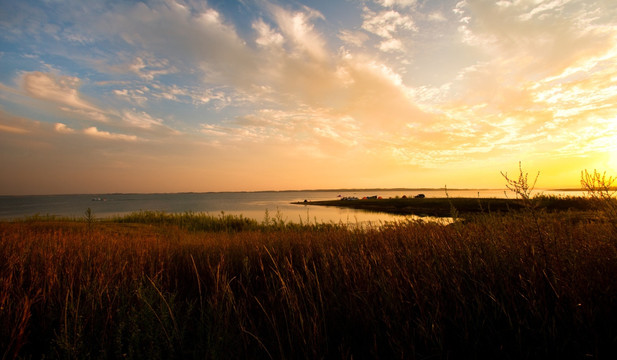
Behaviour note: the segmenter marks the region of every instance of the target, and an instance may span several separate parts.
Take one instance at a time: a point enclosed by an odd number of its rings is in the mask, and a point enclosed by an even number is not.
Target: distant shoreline
[[[521,199],[490,198],[444,198],[406,198],[384,199],[336,200],[294,202],[293,204],[300,205],[331,206],[402,215],[409,215],[443,217],[451,217],[454,208],[459,215],[486,213],[507,213],[511,211],[517,211],[525,208]],[[572,210],[579,211],[588,211],[593,209],[592,204],[589,200],[582,198],[556,198],[548,197],[537,200],[538,209],[543,209],[551,212]]]
[[[496,192],[510,191],[505,188],[451,188],[440,187],[436,188],[343,188],[325,189],[273,190],[239,190],[235,191],[231,190],[227,191],[190,191],[168,192],[100,192],[78,193],[61,193],[39,194],[0,194],[1,197],[19,197],[42,196],[96,196],[123,195],[162,195],[185,194],[227,194],[236,193],[240,194],[245,193],[278,193],[311,192],[339,192],[343,193],[356,192],[379,192],[402,191],[411,192],[434,191],[452,192],[459,191],[476,191],[483,192],[487,191]],[[583,190],[579,188],[563,189],[544,188],[540,189],[535,189],[534,192],[551,191],[574,192]]]
[[[0,194],[0,196],[74,196],[78,196],[82,195],[86,196],[101,195],[156,195],[179,194],[213,194],[242,193],[282,193],[305,192],[352,192],[407,191],[444,191],[447,189],[443,187],[439,188],[356,188],[324,189],[274,190],[241,190],[235,191],[231,190],[227,191],[191,191],[169,192],[114,192],[68,193],[36,194]],[[447,188],[448,191],[503,191],[508,189],[497,189],[485,188],[481,189],[471,188]],[[561,191],[571,191],[569,190],[542,189],[542,190]]]

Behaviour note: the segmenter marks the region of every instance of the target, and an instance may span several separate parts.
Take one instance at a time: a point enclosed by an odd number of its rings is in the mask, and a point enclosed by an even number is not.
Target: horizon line
[[[81,195],[153,195],[178,194],[212,194],[235,193],[257,193],[308,192],[361,191],[437,191],[435,190],[450,191],[510,191],[506,188],[449,188],[445,187],[430,187],[408,188],[404,187],[386,188],[335,188],[313,189],[297,189],[275,190],[233,190],[211,191],[188,191],[166,192],[106,192],[76,193],[58,193],[36,194],[0,194],[0,196],[6,197],[19,196],[67,196],[72,195],[76,196]],[[538,189],[533,189],[533,191],[586,191],[579,188],[540,188]]]

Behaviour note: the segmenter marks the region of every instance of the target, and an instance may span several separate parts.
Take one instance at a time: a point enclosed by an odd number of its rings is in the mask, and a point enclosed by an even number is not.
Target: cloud
[[[418,31],[413,20],[409,15],[402,15],[398,12],[394,10],[383,11],[376,13],[367,8],[364,8],[364,15],[363,13],[364,20],[362,24],[362,29],[386,39],[392,39],[400,30]]]
[[[83,109],[67,107],[65,106],[60,106],[59,109],[68,113],[72,113],[85,120],[93,120],[99,122],[108,122],[108,114],[104,113],[103,110],[92,111]]]
[[[145,86],[140,88],[134,89],[129,89],[131,90],[125,88],[120,90],[115,88],[112,93],[118,97],[123,99],[133,104],[144,106],[148,100],[147,93],[151,90]]]
[[[540,4],[525,1],[488,3],[480,3],[476,1],[460,1],[455,9],[460,19],[459,30],[464,41],[486,53],[486,60],[468,67],[461,72],[451,88],[451,94],[459,101],[472,105],[489,104],[491,109],[501,112],[517,112],[522,108],[532,112],[539,109],[552,111],[552,116],[559,117],[566,113],[575,117],[573,101],[590,105],[594,103],[593,97],[606,96],[613,91],[605,82],[596,82],[593,88],[582,89],[568,100],[570,78],[606,79],[605,69],[614,68],[615,64],[611,59],[617,52],[617,32],[610,23],[617,14],[616,10],[600,15],[601,3],[595,2],[583,7],[577,1],[557,1]],[[544,102],[551,98],[561,110]],[[550,121],[550,117],[542,116],[540,121]]]
[[[436,11],[429,14],[428,13],[427,19],[434,22],[443,22],[447,21],[447,19],[443,13],[438,11]]]
[[[33,97],[54,102],[78,109],[97,111],[99,110],[81,98],[78,89],[81,81],[76,77],[64,76],[59,76],[49,73],[38,72],[30,72],[22,74],[22,85],[27,94]]]
[[[54,123],[54,131],[60,134],[84,134],[88,136],[103,139],[112,140],[133,141],[138,140],[138,137],[134,135],[129,135],[116,133],[112,133],[107,131],[101,131],[94,127],[89,127],[78,132],[78,131],[74,129],[69,127],[65,124],[61,123]]]
[[[82,98],[79,92],[80,78],[36,71],[23,73],[21,77],[21,84],[23,89],[28,96],[39,99],[44,100],[57,105],[63,111],[75,113],[93,120],[105,122],[107,118],[103,111]]]
[[[0,130],[1,132],[5,132],[19,134],[24,134],[28,132],[28,130],[21,128],[7,125],[1,124],[0,125]]]
[[[17,136],[29,134],[37,132],[37,128],[40,128],[40,123],[29,119],[13,115],[5,111],[0,107],[0,133],[5,133],[4,135],[12,136],[13,135]]]
[[[383,52],[405,52],[405,43],[409,44],[411,39],[410,34],[418,32],[418,28],[410,12],[405,13],[392,9],[386,10],[374,11],[365,6],[363,9],[363,18],[362,29],[369,33],[373,34],[379,37],[378,49]]]
[[[517,156],[523,152],[548,151],[556,155],[573,154],[576,141],[588,141],[578,147],[596,151],[610,142],[597,128],[612,129],[609,120],[615,119],[615,43],[614,10],[600,2],[564,1],[458,1],[454,9],[447,9],[453,2],[427,2],[386,0],[351,3],[360,19],[331,19],[315,9],[297,4],[275,4],[265,1],[246,6],[260,9],[247,17],[213,9],[214,3],[170,1],[112,3],[73,28],[54,29],[54,36],[73,39],[69,46],[82,46],[101,58],[91,79],[109,78],[93,84],[102,91],[96,102],[112,101],[122,107],[100,109],[79,90],[84,78],[57,75],[58,71],[23,73],[22,78],[24,93],[31,97],[44,100],[78,117],[80,123],[56,123],[53,133],[66,139],[95,137],[129,141],[143,139],[172,140],[170,125],[182,130],[183,138],[193,136],[207,148],[234,153],[237,158],[272,155],[273,163],[287,156],[348,161],[355,156],[407,167],[420,165],[426,167]],[[95,61],[70,56],[75,63],[92,65]],[[82,37],[75,37],[80,27],[93,29]],[[101,130],[92,121],[105,121],[105,131]],[[19,126],[3,124],[5,133]],[[109,42],[119,46],[103,50]],[[336,27],[344,22],[349,28]]]
[[[151,81],[156,77],[163,75],[169,74],[177,71],[177,69],[169,65],[169,61],[166,59],[158,59],[153,56],[149,54],[144,55],[135,57],[132,62],[128,67],[128,69],[136,74],[143,79]]]
[[[21,119],[17,117],[11,115],[7,113],[0,108],[0,133],[4,132],[8,134],[17,134],[21,135],[30,133],[32,131],[27,127],[28,123]]]
[[[201,130],[200,130],[203,134],[210,135],[218,137],[222,136],[226,136],[231,133],[230,129],[223,126],[211,124],[202,124],[201,126]]]
[[[540,4],[524,1],[495,3],[472,1],[460,1],[454,10],[459,16],[460,25],[459,30],[464,39],[468,44],[479,47],[491,57],[508,68],[504,70],[532,77],[537,76],[551,76],[561,72],[580,59],[603,54],[615,46],[617,39],[612,21],[617,14],[617,10],[604,9],[600,2],[593,2],[582,6],[580,1],[556,0]]]
[[[353,45],[357,47],[363,46],[365,42],[369,40],[369,38],[367,34],[363,32],[359,31],[353,31],[344,29],[339,32],[338,36],[344,43]]]
[[[414,102],[413,91],[404,85],[401,76],[394,70],[371,56],[357,55],[344,51],[337,53],[330,53],[325,46],[319,45],[314,53],[321,53],[327,56],[299,56],[311,52],[302,46],[302,38],[322,37],[308,21],[321,19],[320,15],[310,12],[302,15],[273,6],[274,24],[266,24],[264,20],[257,20],[253,25],[260,47],[275,47],[277,51],[255,54],[264,61],[258,76],[254,77],[253,97],[246,97],[257,102],[263,109],[238,117],[233,121],[203,124],[199,130],[214,144],[233,146],[242,142],[267,143],[271,146],[288,146],[293,143],[295,148],[310,149],[311,153],[320,156],[333,156],[350,151],[354,146],[362,149],[373,148],[380,153],[391,146],[405,146],[435,134],[430,132],[432,125],[439,123],[438,118],[419,109]],[[339,36],[358,44],[368,38],[364,32],[341,32]],[[393,37],[384,42],[384,50],[394,51],[400,48],[400,43]],[[397,25],[390,30],[411,29],[409,22],[405,24],[393,21]],[[400,137],[406,137],[409,141],[401,145]],[[419,125],[417,129],[411,130],[407,124]],[[266,98],[270,103],[272,109],[267,109]],[[416,151],[420,146],[412,146]]]
[[[130,126],[146,129],[150,129],[163,126],[163,120],[153,117],[144,111],[139,112],[124,110],[122,117],[123,121]]]
[[[351,117],[334,114],[328,109],[314,109],[306,107],[302,109],[288,110],[262,109],[254,113],[241,116],[222,124],[203,124],[200,131],[218,144],[239,145],[260,144],[305,156],[312,156],[316,154],[298,153],[297,148],[308,149],[318,149],[319,157],[328,156],[337,156],[362,142],[363,135],[360,131],[357,121]]]
[[[144,54],[156,54],[158,60],[145,58],[141,56],[133,61],[133,69],[143,76],[152,77],[161,71],[178,71],[192,68],[198,63],[206,74],[207,80],[216,82],[221,74],[227,81],[242,82],[251,76],[251,70],[256,69],[254,56],[246,44],[237,34],[233,25],[226,23],[217,10],[203,6],[198,9],[189,7],[172,0],[164,3],[146,4],[142,3],[123,5],[101,16],[96,25],[101,34],[119,37],[134,48],[144,49]],[[174,63],[168,65],[162,59],[174,59]],[[144,72],[149,66],[152,70]]]
[[[278,26],[287,40],[293,45],[292,52],[301,55],[305,55],[318,60],[322,60],[326,57],[325,41],[321,35],[316,31],[312,22],[315,19],[325,19],[322,14],[305,6],[303,11],[291,12],[275,5],[270,5],[271,11]]]
[[[579,1],[552,1],[548,2],[502,1],[496,3],[475,1],[460,1],[454,9],[459,20],[458,30],[461,40],[482,54],[473,65],[463,68],[457,77],[437,93],[437,88],[415,88],[414,95],[423,103],[436,96],[440,98],[429,107],[446,115],[448,128],[440,131],[451,136],[440,142],[439,148],[431,151],[428,143],[423,141],[419,152],[410,151],[413,147],[397,147],[396,153],[403,161],[409,153],[410,161],[425,159],[428,167],[431,159],[436,163],[444,161],[454,166],[460,160],[531,159],[542,157],[557,159],[611,152],[615,147],[612,134],[617,113],[617,89],[614,85],[617,48],[617,30],[613,24],[617,9],[608,9],[599,2],[587,2],[583,7]]]
[[[262,20],[264,19],[260,19],[252,24],[252,28],[257,32],[257,36],[256,43],[261,46],[269,48],[281,48],[285,41],[283,36],[279,33],[274,30],[267,24]]]
[[[141,106],[154,99],[184,102],[188,100],[195,105],[207,104],[217,111],[231,104],[244,104],[285,110],[292,107],[311,106],[326,109],[337,118],[349,116],[372,128],[393,131],[409,122],[421,122],[430,117],[419,110],[409,95],[410,89],[403,86],[400,76],[391,68],[369,56],[346,56],[352,54],[332,52],[327,46],[326,38],[314,24],[325,19],[322,13],[307,7],[292,10],[268,3],[263,17],[251,22],[256,46],[252,47],[238,35],[235,28],[219,12],[206,6],[191,8],[171,1],[164,4],[140,4],[123,7],[122,13],[115,12],[103,17],[110,25],[105,26],[130,44],[138,47],[140,56],[133,58],[135,71],[143,72],[147,64],[158,64],[158,68],[174,67],[180,71],[196,66],[203,71],[205,84],[192,88],[163,84],[155,79],[148,84],[149,92],[139,88],[121,87],[112,92],[116,95]],[[365,27],[382,38],[380,48],[385,52],[400,52],[403,48],[403,42],[395,36],[401,31],[416,31],[413,19],[394,10],[384,10],[365,17]],[[341,31],[340,36],[359,45],[368,38],[363,31]],[[182,64],[177,62],[178,57],[184,59]],[[153,124],[146,120],[143,124]]]
[[[110,140],[135,141],[138,139],[137,136],[114,133],[112,133],[105,131],[101,131],[94,127],[90,127],[84,130],[84,132],[87,135],[98,138]]]
[[[75,133],[75,130],[71,128],[67,127],[68,126],[62,123],[56,123],[54,127],[56,132],[64,134],[71,134]]]
[[[141,137],[110,130],[104,131],[94,127],[79,128],[69,124],[38,121],[9,114],[0,109],[0,125],[22,129],[18,132],[4,132],[0,129],[0,164],[3,169],[12,169],[0,175],[0,188],[6,194],[94,193],[125,192],[149,192],[162,191],[160,186],[171,186],[165,191],[179,191],[176,187],[182,178],[193,179],[194,175],[200,178],[186,187],[186,192],[194,189],[207,178],[215,178],[218,170],[203,169],[203,163],[214,163],[226,154],[213,151],[212,147],[196,146],[195,137],[189,135],[179,138],[171,137],[165,143],[158,141],[141,141]],[[207,177],[199,175],[202,171],[208,173]]]
[[[398,39],[391,38],[393,39],[383,40],[379,45],[379,49],[384,52],[401,51],[405,50],[404,49],[402,42]]]
[[[553,12],[556,10],[560,12],[566,4],[571,2],[571,0],[555,0],[541,3],[531,3],[529,7],[532,9],[527,12],[519,15],[519,19],[523,21],[527,21],[534,17],[538,14],[541,14],[537,17],[541,17],[549,12]],[[503,6],[503,1],[501,5]]]
[[[408,7],[412,6],[416,4],[417,0],[375,0],[375,4],[376,3],[384,7],[391,7],[395,6],[404,7]]]

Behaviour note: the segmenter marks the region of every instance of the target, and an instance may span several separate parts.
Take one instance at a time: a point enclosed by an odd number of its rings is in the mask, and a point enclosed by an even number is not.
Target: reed
[[[141,213],[106,221],[32,220],[0,223],[0,346],[3,358],[322,358],[457,358],[493,356],[503,358],[585,357],[607,358],[616,354],[617,344],[617,262],[616,231],[609,220],[564,221],[569,215],[521,212],[504,215],[483,214],[466,223],[445,225],[409,221],[369,229],[336,225],[313,226],[255,223],[237,218]]]
[[[236,216],[194,213],[172,214],[145,211],[111,219],[97,219],[89,210],[81,220],[40,217],[0,223],[0,345],[3,359],[32,358],[137,358],[249,358],[253,359],[378,358],[424,359],[429,358],[613,358],[617,357],[617,232],[613,195],[607,191],[614,179],[588,174],[581,177],[595,197],[596,211],[584,213],[546,211],[541,203],[565,199],[529,196],[531,187],[522,169],[518,180],[505,179],[526,200],[522,210],[504,213],[484,211],[448,225],[413,220],[366,227],[333,224],[295,224],[267,215],[262,223]]]

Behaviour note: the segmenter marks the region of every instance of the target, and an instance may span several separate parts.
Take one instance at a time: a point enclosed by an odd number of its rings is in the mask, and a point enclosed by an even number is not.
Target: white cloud
[[[172,73],[178,71],[174,67],[169,65],[169,61],[166,59],[158,59],[151,55],[147,54],[135,57],[132,62],[127,68],[145,80],[151,81],[156,77],[160,75],[164,75]]]
[[[111,140],[134,141],[138,139],[136,135],[128,135],[115,133],[111,133],[106,131],[101,131],[94,127],[90,127],[84,130],[84,132],[87,135],[98,138]]]
[[[383,41],[379,44],[379,49],[384,52],[401,51],[405,50],[404,49],[402,42],[398,39],[391,38]]]
[[[366,33],[359,31],[341,30],[338,35],[339,39],[341,39],[344,43],[353,45],[357,47],[362,47],[369,38]]]
[[[545,78],[554,78],[570,68],[576,68],[592,59],[603,58],[617,47],[617,29],[611,24],[617,13],[616,9],[610,10],[603,7],[600,2],[592,2],[582,7],[580,2],[556,0],[542,3],[526,1],[500,2],[495,4],[483,3],[481,7],[475,1],[460,1],[455,9],[460,21],[459,31],[464,42],[475,47],[484,53],[487,60],[475,65],[477,71],[467,73],[459,79],[473,80],[474,84],[466,83],[468,93],[484,93],[494,99],[496,92],[483,90],[492,87],[499,89],[526,87],[528,82],[535,83]]]
[[[318,60],[323,60],[326,56],[325,41],[320,33],[315,30],[312,20],[317,19],[324,19],[322,14],[312,9],[306,7],[302,11],[292,12],[275,5],[271,5],[270,7],[275,20],[278,26],[285,37],[293,46],[293,52],[299,55],[307,55]]]
[[[523,21],[529,20],[538,14],[546,13],[547,12],[557,10],[561,11],[564,5],[572,1],[570,0],[554,0],[552,1],[548,1],[536,3],[532,3],[532,8],[529,12],[523,13],[519,15],[519,19]]]
[[[27,72],[22,75],[22,85],[27,94],[33,97],[68,106],[72,108],[96,112],[100,112],[100,110],[88,102],[82,99],[78,89],[80,85],[80,79],[69,76],[59,76],[51,73],[33,72]]]
[[[82,45],[94,43],[94,39],[90,36],[86,34],[82,33],[78,33],[72,30],[68,29],[64,29],[62,33],[62,37],[67,40],[71,42],[75,42],[80,44]]]
[[[395,6],[404,7],[408,7],[412,6],[416,4],[417,0],[375,0],[376,3],[384,7],[391,7]]]
[[[104,110],[96,110],[92,111],[83,109],[60,106],[59,109],[68,113],[71,113],[87,121],[92,120],[99,122],[108,122],[108,114],[101,112]]]
[[[362,28],[367,31],[387,39],[393,38],[400,30],[418,31],[413,20],[409,15],[402,15],[398,12],[394,10],[383,11],[376,13],[367,8],[364,8],[363,20]]]
[[[256,43],[261,46],[268,47],[280,48],[283,44],[284,40],[283,36],[279,33],[275,31],[267,24],[260,18],[257,22],[253,23],[253,29],[257,32],[257,36]]]
[[[211,124],[203,124],[200,126],[200,130],[203,134],[220,137],[221,136],[225,136],[229,134],[230,133],[230,129],[223,126]]]
[[[207,85],[194,87],[167,85],[157,81],[149,81],[150,93],[141,93],[138,87],[122,86],[111,93],[143,107],[153,99],[162,99],[179,102],[189,102],[197,105],[206,104],[216,112],[231,104],[258,104],[262,106],[314,106],[331,109],[344,115],[356,104],[372,104],[377,107],[369,113],[376,114],[386,105],[372,99],[404,99],[404,104],[395,106],[398,110],[407,109],[393,118],[401,119],[416,111],[399,76],[393,71],[373,74],[374,69],[360,64],[373,62],[372,57],[346,58],[345,54],[333,54],[326,45],[326,37],[316,28],[316,22],[326,19],[321,13],[307,7],[292,10],[271,4],[267,5],[267,22],[263,18],[253,21],[252,26],[256,47],[248,46],[221,14],[205,6],[189,9],[185,6],[177,7],[171,1],[167,6],[139,4],[130,7],[122,13],[105,17],[110,23],[109,30],[121,34],[125,40],[141,48],[138,56],[132,58],[133,72],[141,74],[150,67],[156,69],[166,69],[172,66],[183,71],[188,67],[202,69]],[[416,31],[412,17],[392,10],[373,14],[374,18],[365,17],[366,27],[379,34],[382,42],[378,44],[383,52],[401,52],[404,48],[403,41],[398,36],[401,31]],[[345,41],[359,45],[368,40],[367,32],[342,30],[338,35]],[[393,120],[362,116],[367,122],[389,124]],[[179,58],[185,59],[183,66],[174,61]],[[384,104],[393,104],[395,100],[386,100]],[[155,59],[170,59],[168,63]],[[382,92],[375,96],[370,95],[376,91]],[[393,81],[392,86],[386,84]]]
[[[56,123],[54,126],[55,131],[59,133],[66,134],[71,134],[75,133],[75,130],[62,123]]]
[[[608,22],[593,5],[586,7],[575,1],[460,1],[452,14],[445,14],[441,3],[433,7],[414,1],[384,0],[360,3],[362,27],[325,32],[321,25],[327,19],[320,13],[307,7],[281,6],[267,3],[249,27],[242,26],[241,37],[233,24],[207,5],[182,4],[174,1],[120,5],[114,9],[126,10],[103,16],[107,34],[123,38],[136,52],[123,52],[117,70],[138,81],[109,90],[107,94],[129,101],[137,109],[108,112],[108,130],[131,128],[141,134],[151,134],[166,127],[162,119],[181,118],[156,114],[153,107],[173,102],[193,105],[208,112],[203,116],[209,123],[196,129],[207,138],[232,143],[288,144],[294,142],[306,149],[324,145],[323,154],[332,154],[356,146],[366,146],[407,157],[407,161],[425,164],[502,150],[518,141],[533,143],[537,138],[522,136],[527,131],[543,135],[569,117],[588,114],[593,108],[606,110],[615,89],[605,84],[585,84],[585,89],[562,84],[567,69],[580,73],[597,70],[579,64],[580,59],[599,58],[615,43],[615,29],[602,25]],[[51,85],[28,86],[31,96],[61,104],[61,108],[84,117],[95,107],[79,95],[79,79],[68,77],[62,81],[52,79]],[[438,48],[436,62],[446,62],[451,74],[456,74],[456,66],[462,66],[458,77],[450,76],[445,84],[422,85],[418,80],[413,88],[406,84],[415,79],[417,51],[409,44],[423,41],[432,36],[436,43],[418,44],[430,50]],[[89,135],[119,139],[130,135],[116,134],[89,127]],[[336,35],[344,44],[335,53],[326,42]],[[181,84],[183,75],[197,78],[191,84]],[[464,63],[448,58],[459,50]],[[459,24],[446,22],[446,16],[458,16]],[[560,109],[547,108],[562,102],[570,104]],[[453,38],[465,42],[448,48]],[[371,52],[366,45],[377,47],[382,53]],[[505,123],[504,118],[515,119],[515,125]],[[562,92],[551,93],[554,84]],[[71,131],[67,128],[56,128],[56,132]],[[541,81],[555,78],[555,84]],[[588,90],[595,87],[595,97]],[[231,106],[229,113],[220,111]]]
[[[246,65],[253,62],[253,58],[245,43],[237,34],[234,26],[225,22],[223,18],[216,10],[209,8],[191,9],[174,1],[170,1],[164,4],[149,5],[142,3],[129,7],[125,13],[110,13],[101,19],[99,26],[105,32],[121,36],[127,43],[138,45],[148,50],[149,53],[156,53],[159,58],[182,59],[191,61],[190,66],[194,63],[205,63],[213,65],[219,70],[226,69],[225,75],[231,78],[235,76],[239,78],[247,74],[239,70],[251,68]]]
[[[439,11],[436,11],[429,14],[428,13],[427,19],[434,22],[443,22],[447,21],[447,19],[443,13]]]
[[[333,113],[330,109],[318,109],[305,108],[293,111],[264,109],[237,118],[232,121],[221,124],[201,124],[201,132],[217,143],[236,144],[266,144],[270,147],[283,147],[288,151],[296,151],[297,147],[308,148],[320,148],[319,153],[332,155],[339,151],[344,151],[360,143],[363,137],[357,121],[351,117]],[[293,149],[288,148],[290,144],[294,144]]]
[[[459,15],[460,31],[470,44],[481,47],[494,57],[495,53],[509,57],[522,55],[529,58],[533,58],[533,62],[541,66],[554,63],[559,64],[569,61],[594,48],[610,48],[615,41],[615,27],[611,24],[617,9],[603,9],[601,2],[593,1],[583,6],[581,1],[559,0],[542,2],[532,1],[509,2],[507,7],[501,2],[496,4],[486,3],[479,4],[474,1],[460,1],[454,11]]]
[[[141,128],[148,129],[159,126],[162,126],[164,120],[153,117],[144,111],[139,112],[124,110],[122,118],[128,125]]]
[[[127,101],[133,104],[144,106],[148,100],[148,97],[145,95],[149,92],[149,88],[145,87],[144,88],[132,89],[130,90],[125,88],[121,90],[117,89],[112,91],[114,95]]]

